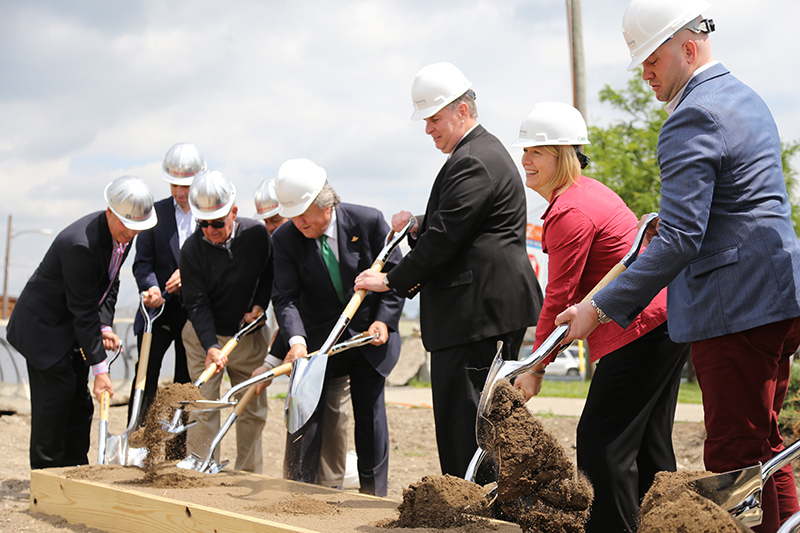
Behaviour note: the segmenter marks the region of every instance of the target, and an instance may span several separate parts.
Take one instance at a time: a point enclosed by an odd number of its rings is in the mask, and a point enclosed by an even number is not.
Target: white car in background
[[[578,346],[572,345],[565,350],[557,355],[555,360],[547,365],[546,370],[546,374],[552,376],[582,376],[585,374],[581,370],[579,351]],[[531,355],[532,345],[525,343],[521,349],[519,359],[524,359]]]

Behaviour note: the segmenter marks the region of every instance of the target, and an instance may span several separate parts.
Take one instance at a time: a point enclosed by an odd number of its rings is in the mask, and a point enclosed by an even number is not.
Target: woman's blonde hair
[[[552,178],[549,183],[545,184],[545,190],[552,193],[576,183],[581,174],[582,167],[578,157],[574,146],[568,145],[546,145],[540,147],[557,158],[556,169]]]

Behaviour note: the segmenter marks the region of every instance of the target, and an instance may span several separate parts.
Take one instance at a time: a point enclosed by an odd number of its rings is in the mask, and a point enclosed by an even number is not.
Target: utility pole
[[[588,123],[586,104],[586,90],[584,54],[583,50],[582,17],[580,0],[566,0],[568,23],[568,30],[570,45],[570,52],[573,87],[573,104],[582,114]]]
[[[8,316],[8,279],[9,259],[10,245],[12,237],[12,215],[9,213],[8,220],[7,235],[5,256],[4,279],[3,287],[2,308],[0,315],[1,319],[6,319]]]

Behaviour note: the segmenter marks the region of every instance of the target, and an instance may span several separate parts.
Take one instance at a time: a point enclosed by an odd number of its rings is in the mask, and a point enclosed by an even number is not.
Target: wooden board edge
[[[86,480],[73,480],[42,470],[32,470],[31,474],[30,509],[32,513],[37,512],[59,516],[71,523],[80,524],[111,533],[141,533],[156,531],[215,533],[221,531],[233,533],[318,533],[311,530],[238,514],[201,505],[188,503],[159,496],[128,490]]]

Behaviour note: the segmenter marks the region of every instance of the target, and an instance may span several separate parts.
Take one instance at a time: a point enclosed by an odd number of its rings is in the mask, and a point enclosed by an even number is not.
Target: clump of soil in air
[[[403,491],[403,502],[398,506],[399,516],[398,520],[387,523],[382,527],[395,528],[409,528],[422,527],[442,529],[459,527],[478,522],[487,522],[477,516],[491,517],[491,509],[486,499],[484,490],[477,484],[449,475],[442,476],[426,476],[420,481],[411,485]]]
[[[752,532],[718,505],[693,491],[687,482],[712,474],[704,471],[684,471],[682,472],[657,472],[653,485],[643,499],[640,509],[640,526],[637,533],[670,533],[678,531],[690,531],[694,533],[733,533]]]
[[[521,394],[505,379],[498,383],[492,396],[490,412],[486,415],[492,435],[493,451],[499,466],[498,491],[497,499],[503,512],[519,524],[524,532],[557,533],[583,532],[593,498],[593,489],[587,478],[576,469],[559,443],[545,429],[541,422],[530,413]]]
[[[177,436],[165,441],[171,434],[163,428],[162,421],[171,422],[175,411],[171,404],[177,401],[184,401],[203,400],[198,388],[193,383],[172,383],[163,387],[159,387],[155,398],[146,414],[143,426],[133,433],[129,439],[129,446],[134,447],[143,447],[148,451],[143,466],[143,468],[148,476],[156,476],[156,466],[166,461],[179,460],[184,458],[177,450]]]

